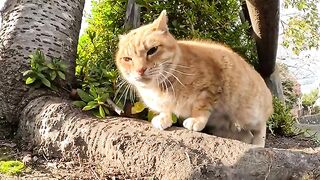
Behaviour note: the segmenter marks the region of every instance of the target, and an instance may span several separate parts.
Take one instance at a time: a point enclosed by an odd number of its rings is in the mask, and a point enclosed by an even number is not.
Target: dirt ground
[[[130,179],[130,177],[126,176],[125,172],[120,172],[116,170],[107,174],[102,172],[99,167],[93,162],[88,162],[78,159],[71,161],[66,161],[59,159],[49,159],[44,156],[39,156],[31,154],[31,152],[26,152],[22,151],[17,148],[17,144],[9,140],[0,140],[0,160],[20,160],[25,162],[27,168],[19,175],[15,176],[11,176],[0,174],[0,179],[67,179],[105,179],[109,180],[124,179]],[[290,149],[312,148],[320,146],[315,141],[310,138],[306,138],[301,136],[289,137],[285,137],[275,136],[268,134],[266,143],[266,147]]]

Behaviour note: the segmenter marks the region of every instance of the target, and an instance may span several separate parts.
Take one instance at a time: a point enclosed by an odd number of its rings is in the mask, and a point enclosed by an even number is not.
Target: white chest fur
[[[142,88],[141,87],[137,89],[142,99],[147,106],[151,109],[157,112],[163,112],[174,113],[179,116],[184,117],[189,117],[191,113],[192,105],[194,98],[192,97],[187,97],[177,96],[180,98],[176,98],[172,93],[161,92],[160,89],[156,89]]]

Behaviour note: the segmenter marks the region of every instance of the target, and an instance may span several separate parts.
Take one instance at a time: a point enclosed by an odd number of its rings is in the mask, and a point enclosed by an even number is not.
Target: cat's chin
[[[134,86],[145,87],[147,87],[152,81],[152,79],[144,78],[139,78],[135,79],[135,80],[131,82]]]

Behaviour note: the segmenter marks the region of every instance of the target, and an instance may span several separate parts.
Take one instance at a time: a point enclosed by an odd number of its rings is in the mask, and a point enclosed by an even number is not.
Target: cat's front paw
[[[158,129],[163,130],[167,128],[172,126],[172,121],[171,116],[169,116],[165,114],[160,113],[160,114],[154,117],[151,122],[153,126],[154,127]]]
[[[204,119],[196,118],[188,118],[183,121],[183,126],[188,129],[194,131],[200,131],[204,129],[206,125],[207,122],[205,121],[202,120]]]

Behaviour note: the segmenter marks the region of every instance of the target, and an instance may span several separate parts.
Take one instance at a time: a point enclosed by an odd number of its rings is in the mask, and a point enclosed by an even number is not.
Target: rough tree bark
[[[70,65],[66,76],[67,82],[72,83],[74,79],[74,73],[76,50],[81,22],[82,12],[84,4],[84,0],[45,0],[41,1],[35,0],[7,0],[2,11],[2,27],[0,31],[1,42],[0,55],[0,75],[1,79],[0,84],[0,115],[1,127],[5,128],[10,127],[18,123],[20,112],[29,100],[47,92],[43,91],[35,91],[28,88],[22,80],[22,72],[29,69],[29,61],[28,56],[38,48],[42,50],[48,57],[61,57]],[[8,132],[7,129],[2,132]]]
[[[55,97],[46,91],[33,91],[24,85],[20,72],[27,69],[28,60],[27,55],[38,47],[42,48],[47,55],[60,56],[72,65],[74,62],[75,52],[84,0],[48,0],[41,3],[37,0],[11,0],[3,13],[3,28],[0,33],[4,39],[5,49],[1,50],[0,89],[0,109],[1,115],[9,122],[20,122],[17,135],[18,139],[28,143],[28,147],[33,148],[33,152],[44,153],[50,157],[71,158],[78,154],[83,158],[91,159],[101,166],[106,172],[118,170],[120,174],[124,174],[129,177],[144,177],[151,176],[163,179],[277,179],[298,178],[307,176],[313,178],[319,177],[320,155],[320,149],[299,151],[259,148],[236,141],[189,131],[182,128],[171,128],[167,131],[154,130],[148,122],[124,118],[114,118],[110,117],[103,120],[97,120],[72,107],[69,101],[64,98]],[[73,70],[69,69],[70,76]]]
[[[276,149],[260,148],[233,140],[226,139],[186,130],[182,128],[173,127],[166,131],[155,130],[148,122],[131,119],[110,117],[103,120],[98,120],[87,116],[70,106],[70,102],[57,98],[43,97],[32,101],[23,111],[19,132],[20,137],[26,142],[32,142],[32,145],[36,145],[35,151],[51,156],[75,158],[78,154],[83,158],[90,158],[103,168],[105,172],[117,170],[129,178],[146,177],[155,177],[161,179],[275,179],[307,178],[314,179],[320,175],[320,149],[310,149],[305,152]]]
[[[126,30],[134,29],[140,26],[140,9],[141,9],[139,5],[134,1],[136,0],[128,0],[127,4],[125,20],[124,26]]]

